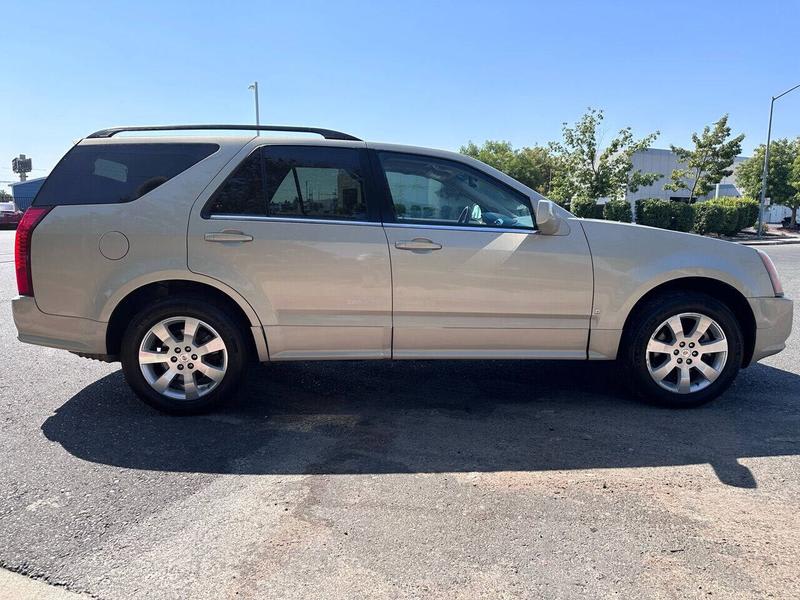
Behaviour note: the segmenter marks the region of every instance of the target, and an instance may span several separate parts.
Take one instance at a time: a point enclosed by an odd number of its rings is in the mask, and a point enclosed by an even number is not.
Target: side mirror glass
[[[536,225],[538,230],[545,235],[554,235],[559,231],[561,223],[561,219],[556,213],[552,201],[542,199],[537,202],[536,209]]]

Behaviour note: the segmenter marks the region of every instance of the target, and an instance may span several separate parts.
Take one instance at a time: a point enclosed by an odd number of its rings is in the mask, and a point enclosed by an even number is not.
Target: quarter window
[[[265,216],[266,210],[263,182],[263,172],[259,152],[254,152],[238,166],[212,198],[209,213],[214,214],[244,215]]]
[[[218,144],[192,143],[111,143],[78,145],[68,152],[48,177],[33,203],[39,206],[125,203],[135,200],[153,190],[219,149]]]
[[[530,201],[526,196],[471,168],[453,161],[415,155],[381,152],[379,156],[391,194],[395,215],[397,222],[532,229],[534,224]]]

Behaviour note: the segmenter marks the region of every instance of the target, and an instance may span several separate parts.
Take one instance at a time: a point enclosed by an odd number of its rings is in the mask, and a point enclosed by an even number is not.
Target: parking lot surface
[[[254,367],[238,401],[218,413],[185,419],[161,415],[138,401],[126,386],[118,366],[89,361],[61,351],[18,343],[9,305],[14,294],[13,231],[0,233],[0,566],[46,584],[98,598],[514,598],[535,597],[708,598],[800,597],[800,345],[797,320],[787,351],[743,371],[724,398],[697,410],[673,411],[637,404],[623,392],[624,373],[607,363],[534,362],[363,362],[279,363]],[[800,246],[768,247],[790,296],[800,299]]]

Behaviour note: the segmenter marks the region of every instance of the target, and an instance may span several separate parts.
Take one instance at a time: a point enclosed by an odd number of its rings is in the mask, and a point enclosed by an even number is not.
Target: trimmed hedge
[[[737,216],[736,223],[731,228],[735,227],[737,232],[743,229],[754,226],[758,218],[759,205],[758,201],[744,198],[730,197],[723,197],[714,201],[719,203],[727,210],[735,212]],[[735,234],[725,234],[727,235],[734,235]]]
[[[695,213],[693,205],[679,201],[677,202],[670,202],[671,206],[671,222],[670,229],[677,231],[686,232],[692,231],[694,224]]]
[[[596,218],[596,202],[594,199],[586,198],[573,198],[570,203],[571,211],[576,216],[580,218]]]
[[[758,214],[758,202],[744,198],[724,197],[719,199],[703,201],[693,204],[677,201],[650,199],[637,201],[637,223],[660,228],[686,232],[693,231],[703,235],[710,234],[734,236],[740,231],[755,224]]]
[[[699,234],[704,235],[711,233],[719,233],[725,228],[725,212],[722,206],[711,201],[707,201],[696,204],[694,208],[694,231]]]
[[[656,199],[645,199],[636,201],[636,222],[643,225],[684,232],[693,231],[702,235],[713,234],[733,237],[741,230],[755,225],[758,215],[758,202],[747,198],[724,197],[690,204],[685,202]],[[610,220],[624,222],[632,222],[631,206],[627,200],[611,200],[603,205],[598,205],[594,199],[576,198],[570,202],[569,209],[578,217]]]
[[[754,225],[758,215],[758,202],[750,199],[730,197],[725,197],[698,203],[695,206],[695,224],[694,228],[697,233],[704,234],[709,233],[728,236],[734,236],[741,230]]]
[[[693,206],[683,202],[655,199],[637,200],[637,223],[660,228],[686,232],[691,231],[694,219]]]
[[[603,207],[603,212],[602,219],[610,220],[629,223],[632,222],[632,210],[629,202],[625,200],[609,200]]]
[[[669,229],[671,224],[671,202],[657,199],[637,200],[637,223],[644,225],[665,229]]]

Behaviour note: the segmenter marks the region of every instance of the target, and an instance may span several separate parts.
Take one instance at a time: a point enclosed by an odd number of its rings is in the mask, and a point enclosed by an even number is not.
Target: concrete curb
[[[791,239],[777,240],[759,240],[737,241],[735,243],[752,246],[774,246],[783,245],[800,244],[800,238],[789,238]]]

